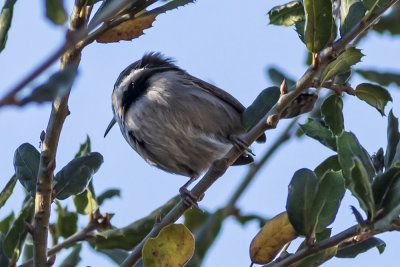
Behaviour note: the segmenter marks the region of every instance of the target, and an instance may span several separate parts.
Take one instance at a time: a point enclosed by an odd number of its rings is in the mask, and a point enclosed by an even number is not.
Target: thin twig
[[[325,82],[321,84],[316,81],[313,81],[312,86],[312,87],[319,88],[321,87],[329,89],[334,91],[339,95],[343,95],[343,93],[346,93],[350,95],[356,95],[356,91],[347,83],[343,84],[336,84],[332,82]]]
[[[280,119],[280,115],[294,99],[296,99],[300,94],[311,86],[313,80],[322,68],[323,68],[335,59],[347,46],[350,42],[385,11],[399,0],[392,0],[388,6],[381,12],[372,15],[365,21],[360,22],[357,26],[341,39],[325,50],[318,65],[313,67],[309,67],[300,80],[296,83],[295,88],[285,95],[281,95],[276,105],[246,134],[241,138],[249,145],[267,130],[275,128]],[[234,148],[227,153],[223,159],[215,161],[207,172],[191,191],[192,195],[198,198],[212,185],[244,151]],[[143,246],[148,239],[157,235],[164,226],[174,222],[182,216],[185,211],[189,208],[181,201],[162,219],[160,223],[155,225],[148,235],[135,247],[131,253],[120,266],[123,267],[133,266],[140,260]]]

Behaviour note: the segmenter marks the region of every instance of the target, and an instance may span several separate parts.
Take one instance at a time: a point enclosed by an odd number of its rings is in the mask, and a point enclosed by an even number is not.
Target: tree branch
[[[246,134],[242,136],[242,140],[249,144],[255,141],[264,131],[275,128],[280,118],[281,113],[288,107],[290,103],[300,95],[305,90],[312,86],[312,82],[321,69],[334,60],[347,46],[356,36],[362,32],[382,14],[382,13],[399,0],[392,0],[386,8],[377,14],[373,14],[365,21],[361,22],[345,36],[329,47],[324,50],[320,63],[315,66],[309,67],[300,80],[296,83],[295,88],[286,94],[281,95],[276,105]],[[233,147],[222,159],[215,161],[207,172],[191,191],[192,196],[199,198],[226,170],[243,152],[243,151]],[[143,246],[148,239],[156,236],[164,226],[173,223],[182,216],[185,211],[189,208],[181,200],[161,221],[160,223],[156,224],[146,237],[135,247],[131,253],[120,266],[123,267],[133,266],[140,260]]]
[[[69,112],[67,104],[69,96],[69,92],[61,98],[56,98],[52,105],[52,109],[45,136],[42,146],[36,189],[35,203],[34,230],[33,241],[34,239],[34,263],[36,267],[48,267],[47,256],[47,242],[49,225],[50,209],[52,198],[52,186],[55,164],[55,157],[61,130],[65,119]],[[80,18],[80,12],[82,8],[79,4],[81,1],[77,0],[74,7],[70,20],[71,25],[67,38],[75,31],[82,27],[85,21]],[[64,53],[61,62],[61,69],[71,62],[78,64],[80,60],[80,50],[72,49]]]
[[[347,83],[343,84],[336,84],[333,82],[325,82],[321,84],[316,81],[314,81],[313,80],[312,87],[317,88],[323,87],[334,91],[339,95],[343,95],[344,92],[350,95],[356,95],[356,93],[354,89]]]

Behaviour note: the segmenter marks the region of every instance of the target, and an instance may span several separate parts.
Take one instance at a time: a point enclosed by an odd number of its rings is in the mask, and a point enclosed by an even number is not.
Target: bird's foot
[[[255,156],[255,155],[249,147],[249,144],[240,137],[238,136],[233,135],[229,136],[229,139],[232,143],[235,148],[239,150],[243,150],[252,155]]]
[[[193,207],[199,210],[200,210],[199,206],[198,205],[198,201],[200,201],[203,199],[204,195],[204,193],[198,198],[190,191],[184,186],[182,186],[179,190],[183,203],[188,207]]]

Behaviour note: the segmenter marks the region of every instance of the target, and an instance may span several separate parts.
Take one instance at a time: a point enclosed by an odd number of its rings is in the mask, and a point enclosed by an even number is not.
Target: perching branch
[[[45,138],[42,145],[38,175],[36,187],[35,205],[34,228],[33,242],[34,246],[34,265],[37,267],[48,267],[47,256],[47,244],[49,224],[50,210],[52,199],[52,184],[54,175],[55,163],[55,158],[61,130],[65,119],[69,112],[67,104],[69,96],[69,91],[65,96],[56,98],[52,105],[52,110],[46,131]],[[79,29],[87,22],[79,16],[83,7],[79,5],[81,1],[77,0],[74,7],[70,20],[71,25],[67,36],[71,36],[71,34]],[[80,60],[80,55],[81,51],[76,49],[72,49],[64,52],[61,62],[61,70],[68,64],[73,62],[78,64]]]
[[[354,89],[347,83],[343,84],[336,84],[333,82],[325,82],[321,84],[320,85],[317,81],[313,81],[312,86],[312,87],[319,88],[321,87],[329,89],[334,91],[339,95],[343,95],[343,93],[346,93],[350,95],[354,95],[356,94]]]
[[[318,73],[341,53],[353,39],[361,33],[389,8],[399,0],[392,0],[385,9],[378,13],[370,15],[368,19],[362,21],[347,34],[336,42],[330,47],[326,48],[322,54],[320,62],[315,66],[309,67],[304,74],[296,84],[294,89],[287,94],[281,95],[276,105],[246,134],[241,138],[249,145],[267,130],[276,128],[282,113],[289,105],[296,98],[305,90],[312,86],[312,82]],[[207,172],[191,191],[192,195],[198,198],[209,188],[244,151],[233,147],[222,159],[215,161]],[[156,236],[164,226],[173,223],[182,216],[185,211],[189,208],[181,200],[161,221],[160,223],[156,224],[146,237],[137,245],[131,253],[120,266],[123,267],[133,266],[140,260],[143,246],[148,239]]]
[[[321,241],[311,246],[308,246],[301,249],[294,254],[290,255],[283,259],[265,265],[262,267],[283,267],[288,266],[301,260],[313,254],[323,251],[323,250],[337,245],[339,250],[361,242],[373,236],[384,232],[391,231],[400,231],[400,225],[395,221],[394,223],[386,227],[379,229],[375,229],[371,227],[364,229],[360,229],[359,225],[352,226],[352,227],[336,235]]]

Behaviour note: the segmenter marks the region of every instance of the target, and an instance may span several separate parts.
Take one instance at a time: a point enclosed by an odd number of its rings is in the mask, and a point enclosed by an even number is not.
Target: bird
[[[196,205],[197,201],[190,193],[187,188],[190,184],[209,168],[214,161],[220,159],[233,147],[248,147],[239,137],[246,132],[241,122],[241,115],[246,108],[238,100],[225,91],[191,75],[176,65],[173,59],[169,58],[158,52],[150,52],[124,69],[116,81],[112,94],[112,105],[113,117],[104,135],[105,137],[116,122],[118,124],[123,136],[132,148],[151,165],[170,173],[186,176],[190,178],[179,190],[188,205]],[[246,150],[236,161],[233,165],[243,165],[253,162],[252,156]],[[266,137],[263,133],[256,141],[265,143]]]

